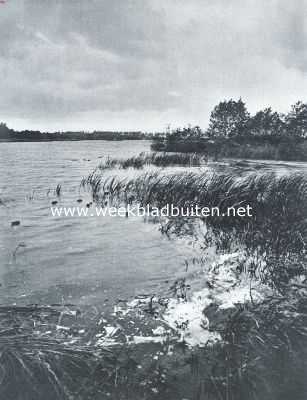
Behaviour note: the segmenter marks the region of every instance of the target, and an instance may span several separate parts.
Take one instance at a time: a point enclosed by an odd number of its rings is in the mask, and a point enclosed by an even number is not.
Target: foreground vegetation
[[[124,346],[107,349],[88,344],[90,329],[82,341],[76,341],[76,336],[66,332],[66,337],[58,333],[56,338],[40,337],[29,328],[25,330],[25,323],[39,323],[43,316],[50,329],[50,321],[58,311],[54,309],[11,309],[9,314],[15,322],[7,320],[8,310],[0,310],[5,316],[2,326],[10,329],[1,335],[1,352],[0,363],[2,370],[0,392],[1,398],[11,400],[39,400],[43,398],[52,400],[75,399],[79,400],[118,399],[136,400],[147,399],[169,399],[188,398],[194,400],[216,399],[220,400],[246,400],[253,399],[274,400],[294,398],[304,400],[306,392],[306,314],[307,310],[306,293],[306,283],[299,287],[292,286],[283,296],[276,294],[257,304],[250,303],[226,311],[215,312],[204,310],[208,315],[212,314],[212,329],[220,331],[222,338],[221,342],[201,348],[190,349],[183,343],[173,344],[171,353],[169,344]],[[12,332],[12,325],[20,331]],[[73,339],[74,343],[68,344]]]

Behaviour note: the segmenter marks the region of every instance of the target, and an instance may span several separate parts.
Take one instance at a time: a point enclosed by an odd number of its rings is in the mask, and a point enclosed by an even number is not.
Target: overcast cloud
[[[47,130],[85,129],[162,130],[168,124],[174,127],[190,123],[206,127],[211,109],[218,101],[231,97],[245,100],[251,112],[269,105],[281,112],[286,112],[291,104],[299,100],[307,101],[307,0],[45,0],[7,0],[5,4],[0,4],[0,106],[1,120],[18,129],[29,128]]]

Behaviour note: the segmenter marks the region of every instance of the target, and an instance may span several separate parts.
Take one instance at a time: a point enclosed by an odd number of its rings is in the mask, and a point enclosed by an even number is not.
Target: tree
[[[210,119],[209,127],[207,133],[209,137],[233,137],[239,135],[241,135],[245,132],[246,124],[249,118],[249,114],[247,110],[244,102],[240,99],[237,101],[231,99],[231,100],[220,102],[213,110],[211,114]]]
[[[10,134],[12,131],[8,128],[6,124],[2,122],[0,122],[0,139],[5,139],[9,138]]]
[[[306,138],[307,136],[307,104],[304,103],[300,101],[293,105],[292,104],[291,110],[287,116],[286,114],[286,123],[287,131],[290,133],[288,134],[297,138]]]
[[[280,116],[277,112],[273,112],[270,107],[257,112],[256,114],[249,119],[248,124],[248,130],[251,135],[256,136],[263,136],[276,137],[282,135],[284,125],[282,120]]]

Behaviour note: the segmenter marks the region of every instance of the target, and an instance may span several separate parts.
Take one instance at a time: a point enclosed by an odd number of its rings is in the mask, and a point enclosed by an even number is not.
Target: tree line
[[[210,137],[232,137],[246,135],[250,136],[269,137],[277,137],[286,136],[290,138],[305,138],[307,135],[307,104],[300,101],[291,106],[291,111],[287,114],[281,114],[273,110],[269,107],[259,111],[255,114],[251,116],[248,111],[244,102],[240,98],[238,101],[232,100],[220,102],[213,110],[210,117],[209,127],[206,134]]]
[[[237,100],[230,99],[221,102],[215,106],[211,113],[208,128],[204,131],[198,126],[192,127],[190,126],[167,131],[164,137],[171,141],[182,140],[195,140],[203,138],[253,138],[272,139],[271,141],[277,140],[282,138],[297,139],[305,139],[307,136],[307,104],[300,101],[291,106],[291,111],[287,114],[283,114],[273,111],[271,107],[266,108],[257,112],[252,116],[248,111],[246,105],[241,99]]]
[[[198,126],[190,126],[172,130],[168,129],[164,134],[156,135],[151,148],[156,151],[201,152],[211,155],[216,159],[220,157],[234,157],[241,158],[295,160],[307,161],[307,104],[300,101],[291,106],[290,110],[286,115],[274,111],[269,107],[259,111],[252,115],[248,112],[246,105],[241,99],[237,100],[230,99],[221,102],[215,106],[211,113],[208,128],[204,131]]]
[[[37,142],[44,141],[70,141],[93,140],[109,140],[113,141],[126,140],[140,140],[152,138],[152,134],[146,134],[140,131],[117,132],[113,131],[95,131],[91,132],[77,131],[53,132],[45,132],[30,130],[16,131],[9,128],[3,121],[0,125],[0,142],[15,141],[30,141]]]

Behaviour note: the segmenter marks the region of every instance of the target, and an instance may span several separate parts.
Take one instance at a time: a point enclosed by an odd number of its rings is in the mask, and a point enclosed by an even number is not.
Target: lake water
[[[141,293],[154,292],[168,280],[172,280],[184,264],[184,260],[193,253],[193,249],[182,243],[167,238],[161,235],[156,225],[143,223],[142,219],[117,217],[85,218],[56,218],[51,216],[50,207],[52,201],[56,199],[54,192],[55,187],[60,184],[62,188],[58,206],[78,206],[77,199],[82,197],[84,206],[90,195],[80,191],[80,180],[92,171],[104,157],[126,157],[149,150],[149,142],[141,141],[106,142],[102,141],[84,141],[80,142],[18,143],[0,143],[0,220],[0,304],[36,304],[71,303],[78,305],[99,305],[113,302],[120,298],[128,298]],[[279,171],[306,170],[306,164],[300,163],[266,163],[263,168]],[[11,222],[19,219],[20,225],[12,228]]]
[[[96,167],[104,156],[125,157],[149,150],[149,142],[141,141],[108,142],[100,141],[84,141],[78,142],[20,143],[0,143],[0,198],[3,203],[0,207],[1,224],[0,229],[0,304],[35,304],[72,303],[78,305],[100,305],[107,301],[111,303],[119,298],[128,298],[136,294],[153,291],[173,276],[191,250],[162,236],[156,225],[143,223],[141,219],[116,217],[86,218],[56,218],[51,216],[50,209],[51,202],[57,198],[53,192],[57,184],[61,184],[62,191],[58,206],[77,206],[77,198],[85,199],[82,205],[90,198],[87,193],[79,192],[80,181]],[[20,220],[20,226],[10,227],[13,220]]]

